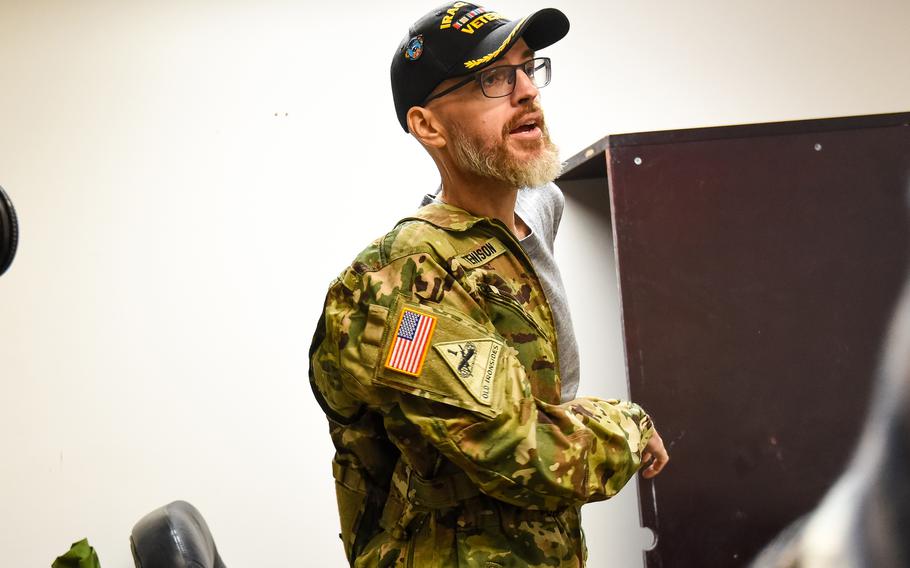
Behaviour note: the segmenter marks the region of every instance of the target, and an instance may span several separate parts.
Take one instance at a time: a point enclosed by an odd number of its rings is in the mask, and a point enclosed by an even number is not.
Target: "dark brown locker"
[[[657,531],[658,545],[646,554],[646,566],[710,568],[744,565],[787,524],[812,508],[844,467],[860,432],[883,338],[909,263],[907,194],[910,183],[910,113],[609,136],[569,161],[564,179],[608,176],[631,397],[652,413],[673,458],[663,476],[639,484],[643,524]]]

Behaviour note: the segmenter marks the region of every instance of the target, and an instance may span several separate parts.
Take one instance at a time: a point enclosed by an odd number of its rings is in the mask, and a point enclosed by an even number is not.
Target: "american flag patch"
[[[435,328],[436,318],[431,316],[408,309],[404,309],[399,320],[395,338],[384,367],[414,376],[419,376],[429,345],[429,341]]]

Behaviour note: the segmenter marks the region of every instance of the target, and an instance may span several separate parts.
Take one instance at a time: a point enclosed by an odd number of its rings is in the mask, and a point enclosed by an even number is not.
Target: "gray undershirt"
[[[540,281],[555,321],[561,383],[561,398],[564,403],[575,398],[579,381],[579,355],[567,299],[561,276],[553,254],[555,237],[560,223],[564,207],[564,195],[554,183],[539,187],[522,189],[518,194],[515,212],[530,230],[530,234],[519,242],[529,258]],[[437,201],[435,194],[429,194],[424,197],[421,206]]]

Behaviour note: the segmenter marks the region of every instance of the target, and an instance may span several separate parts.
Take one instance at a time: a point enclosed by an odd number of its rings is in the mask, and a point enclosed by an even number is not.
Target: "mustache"
[[[528,116],[536,114],[538,115],[537,125],[543,132],[547,132],[545,117],[541,106],[536,102],[531,106],[526,108],[526,110],[507,123],[503,128],[503,136],[507,137],[511,131],[520,126],[525,121]]]

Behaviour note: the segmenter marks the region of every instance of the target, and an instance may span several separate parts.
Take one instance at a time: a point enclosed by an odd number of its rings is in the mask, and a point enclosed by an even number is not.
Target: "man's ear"
[[[406,116],[408,127],[411,134],[415,136],[420,143],[426,146],[441,148],[446,145],[447,134],[444,127],[436,114],[431,110],[424,107],[414,106],[409,109]]]

